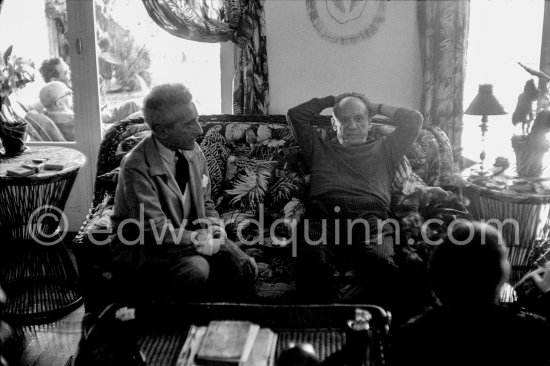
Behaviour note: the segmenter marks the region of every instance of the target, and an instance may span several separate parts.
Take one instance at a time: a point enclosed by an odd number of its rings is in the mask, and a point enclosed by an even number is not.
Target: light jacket
[[[190,241],[191,231],[186,229],[183,197],[175,180],[165,167],[152,135],[143,139],[122,161],[115,195],[114,212],[112,216],[113,232],[111,239],[111,250],[115,261],[125,262],[133,267],[139,267],[149,260],[182,256],[197,253]],[[189,186],[193,209],[198,219],[206,220],[213,225],[219,225],[219,217],[211,197],[211,185],[205,157],[197,143],[188,156],[189,168]]]

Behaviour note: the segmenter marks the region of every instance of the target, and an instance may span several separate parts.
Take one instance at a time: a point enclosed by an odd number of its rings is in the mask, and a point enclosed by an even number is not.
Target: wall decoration
[[[311,22],[320,35],[329,42],[344,45],[354,44],[362,40],[368,39],[376,33],[380,25],[385,19],[385,0],[306,0],[306,6]]]

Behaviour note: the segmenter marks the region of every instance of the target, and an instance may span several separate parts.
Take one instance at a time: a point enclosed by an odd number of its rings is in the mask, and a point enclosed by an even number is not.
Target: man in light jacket
[[[213,283],[223,283],[219,288],[236,295],[250,288],[255,278],[255,263],[232,242],[227,240],[211,197],[211,185],[205,157],[195,140],[203,132],[198,120],[198,114],[188,89],[183,84],[165,84],[155,87],[145,99],[143,107],[144,117],[152,132],[151,136],[146,137],[126,156],[121,165],[115,197],[111,250],[118,272],[140,292],[144,285],[161,296],[166,295],[184,300],[195,300],[208,289],[212,278],[219,279]]]

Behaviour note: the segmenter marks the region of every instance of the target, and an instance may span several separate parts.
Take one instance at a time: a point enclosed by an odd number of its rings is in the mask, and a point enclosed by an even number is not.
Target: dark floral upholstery
[[[261,243],[243,246],[245,251],[256,259],[259,268],[258,297],[285,300],[295,290],[293,260],[289,243],[294,227],[304,214],[304,201],[308,193],[309,174],[301,155],[301,150],[294,139],[283,115],[215,115],[200,117],[204,132],[198,141],[206,157],[212,184],[212,195],[230,237],[240,242],[238,233],[250,243]],[[98,231],[107,232],[111,229],[109,217],[111,213],[119,166],[122,157],[150,132],[141,117],[115,123],[107,133],[100,148],[94,197],[90,213],[75,240],[75,244],[84,244],[89,239],[88,234]],[[418,139],[404,158],[394,178],[392,201],[431,185],[440,185],[449,183],[452,176],[452,156],[446,136],[434,126],[422,131]],[[330,139],[335,136],[327,117],[320,116],[314,126],[323,138]],[[369,138],[378,139],[392,132],[392,126],[374,125]],[[273,238],[268,230],[276,219],[288,219],[276,226]],[[250,219],[263,221],[265,230],[262,234]]]

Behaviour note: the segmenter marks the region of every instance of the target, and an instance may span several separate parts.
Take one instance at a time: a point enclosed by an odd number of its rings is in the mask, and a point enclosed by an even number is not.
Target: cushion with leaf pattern
[[[210,126],[201,139],[200,146],[205,156],[211,181],[211,192],[212,198],[216,203],[220,196],[226,170],[227,160],[229,156],[228,153],[227,141],[223,134],[223,126],[220,124],[215,124]]]
[[[220,196],[217,200],[217,208],[226,223],[226,229],[231,237],[236,238],[237,229],[248,240],[256,239],[260,236],[257,225],[252,225],[250,220],[264,220],[263,227],[268,228],[274,220],[287,218],[288,222],[277,226],[276,235],[280,235],[282,239],[291,237],[291,218],[301,218],[296,213],[303,214],[303,211],[295,207],[303,207],[302,200],[307,191],[307,181],[300,153],[300,148],[296,143],[288,127],[283,125],[248,122],[250,123],[229,123],[216,130],[225,140],[225,147],[228,155],[225,161],[225,174]],[[208,136],[214,127],[208,125],[205,137],[200,143],[206,155],[217,142],[208,141]],[[215,164],[220,164],[223,160],[219,159]],[[211,162],[208,158],[209,170]]]
[[[456,184],[454,170],[453,153],[451,145],[448,137],[443,130],[436,126],[431,125],[427,127],[433,135],[437,143],[439,150],[437,154],[430,155],[430,158],[439,162],[439,164],[433,166],[433,174],[436,178],[433,183],[433,185],[442,186]]]

